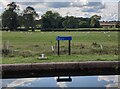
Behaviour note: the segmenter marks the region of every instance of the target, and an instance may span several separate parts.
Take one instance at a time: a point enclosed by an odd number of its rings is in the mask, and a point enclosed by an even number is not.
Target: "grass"
[[[118,60],[118,56],[119,52],[118,47],[118,32],[2,32],[2,44],[4,47],[4,43],[7,42],[9,47],[9,51],[7,55],[3,54],[2,61],[2,63],[6,64],[13,63],[27,63],[46,62],[60,62],[83,61],[111,61]],[[51,47],[52,46],[57,46],[56,36],[72,36],[73,39],[71,43],[71,51],[72,55],[68,56],[67,54],[68,46],[67,48],[68,42],[66,41],[61,41],[60,44],[60,50],[61,56],[57,56],[56,51],[57,53],[57,48],[55,49],[55,53],[52,52]],[[46,60],[39,60],[37,59],[41,53],[43,53],[49,58]],[[3,46],[2,49],[5,49]],[[102,49],[101,47],[102,45]],[[94,43],[96,44],[93,44]]]
[[[59,56],[55,55],[57,56],[48,56],[47,55],[48,59],[44,60],[37,59],[39,58],[37,56],[33,57],[25,57],[27,58],[21,57],[17,57],[11,58],[5,57],[3,61],[2,60],[2,64],[7,64],[22,63],[36,63],[51,62],[75,62],[90,61],[118,61],[118,56],[116,55],[72,55],[68,56],[64,55]]]

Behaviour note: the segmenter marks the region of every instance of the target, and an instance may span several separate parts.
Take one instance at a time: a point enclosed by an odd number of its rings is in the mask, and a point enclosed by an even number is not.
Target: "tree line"
[[[1,18],[2,16],[2,26],[3,30],[5,28],[7,28],[7,30],[15,31],[18,27],[19,28],[25,27],[25,30],[27,30],[31,29],[33,32],[35,29],[35,24],[36,26],[35,19],[39,17],[37,13],[34,8],[29,6],[24,9],[22,13],[20,13],[20,9],[18,5],[14,2],[13,2],[9,4],[8,3],[7,7],[4,12],[3,11]]]
[[[81,17],[80,18],[72,16],[69,16],[61,17],[59,13],[50,11],[47,11],[46,13],[42,15],[41,20],[41,26],[43,29],[46,28],[96,28],[100,27],[100,22],[99,21],[101,17],[102,16],[93,15],[93,16],[89,18],[85,18]]]
[[[4,12],[3,11],[1,18],[2,16],[2,28],[4,29],[6,28],[8,30],[14,31],[18,29],[18,28],[22,29],[23,28],[27,31],[31,29],[33,31],[38,28],[44,30],[48,29],[61,28],[67,29],[68,28],[99,28],[100,26],[100,21],[101,17],[102,16],[94,15],[89,18],[77,17],[71,16],[67,16],[63,17],[57,12],[48,11],[40,17],[42,18],[38,20],[39,16],[33,7],[29,6],[25,8],[26,9],[21,12],[23,13],[20,13],[20,9],[18,5],[14,2],[13,2],[9,4],[8,3],[7,7]]]

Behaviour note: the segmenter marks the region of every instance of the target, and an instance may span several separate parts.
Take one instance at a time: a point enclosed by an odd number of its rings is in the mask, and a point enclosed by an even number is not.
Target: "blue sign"
[[[55,39],[58,40],[72,40],[72,37],[71,36],[61,37],[63,36],[59,36]]]

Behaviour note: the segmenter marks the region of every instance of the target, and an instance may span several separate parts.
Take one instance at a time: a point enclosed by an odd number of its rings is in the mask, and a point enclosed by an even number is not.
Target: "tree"
[[[2,13],[2,23],[3,27],[6,27],[10,30],[16,30],[16,29],[18,25],[18,21],[17,17],[18,17],[17,13],[15,11],[17,10],[17,6],[15,2],[13,2],[7,5],[7,9]]]
[[[64,21],[62,23],[64,28],[78,28],[79,24],[79,22],[75,17],[71,16],[70,17],[66,16]]]
[[[98,21],[102,18],[100,17],[102,16],[94,15],[89,19],[91,19],[90,24],[91,27],[96,27],[94,28],[99,27],[100,27],[100,22]]]
[[[81,17],[80,19],[79,17],[79,27],[82,28],[90,28],[90,18],[85,18]]]
[[[18,9],[20,7],[18,6],[17,6],[15,2],[11,2],[10,4],[7,4],[7,9],[10,10],[14,11]]]
[[[117,21],[116,24],[116,28],[120,28],[120,21]]]
[[[87,26],[87,21],[80,21],[79,23],[79,27],[84,28],[88,27]]]
[[[20,15],[18,17],[18,25],[21,29],[22,26],[23,28],[25,24],[24,17]]]
[[[41,16],[41,23],[42,21],[41,25],[43,29],[50,28],[61,28],[62,26],[62,18],[59,13],[50,11],[47,11],[46,13]]]
[[[23,13],[24,23],[24,25],[27,31],[28,30],[31,28],[33,32],[35,29],[35,19],[39,17],[34,8],[29,6],[27,7],[26,8]]]

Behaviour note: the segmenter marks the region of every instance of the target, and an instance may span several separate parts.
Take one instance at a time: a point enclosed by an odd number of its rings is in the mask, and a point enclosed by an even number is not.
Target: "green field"
[[[52,62],[60,62],[87,61],[113,61],[118,60],[118,56],[119,52],[118,47],[118,32],[2,32],[2,50],[6,50],[7,49],[8,51],[3,52],[2,61],[2,63],[25,63]],[[70,57],[67,53],[68,51],[68,42],[66,41],[61,41],[60,44],[60,56],[57,56],[57,44],[56,37],[58,36],[72,36],[73,40],[71,42],[71,53]],[[49,59],[43,60],[38,59],[39,55],[41,54],[44,53],[47,57]],[[55,47],[54,52],[52,50],[51,46],[53,46]]]

